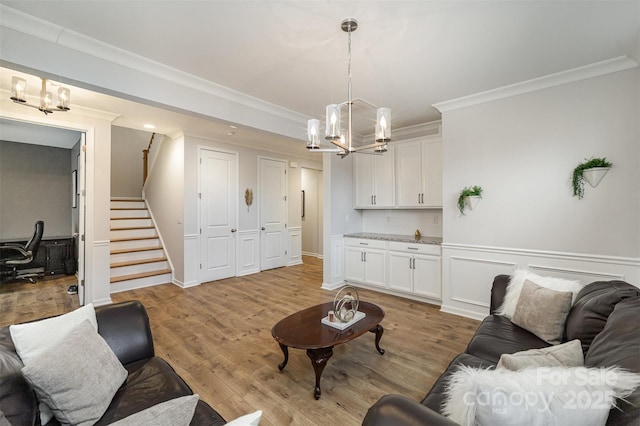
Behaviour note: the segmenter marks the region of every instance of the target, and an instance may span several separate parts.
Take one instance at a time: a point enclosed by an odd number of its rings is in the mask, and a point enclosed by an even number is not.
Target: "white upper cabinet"
[[[394,144],[396,167],[396,207],[442,208],[442,142],[440,136],[416,141]]]
[[[355,202],[356,208],[388,208],[394,206],[394,191],[395,187],[394,172],[394,153],[392,149],[383,154],[355,154],[354,162]]]

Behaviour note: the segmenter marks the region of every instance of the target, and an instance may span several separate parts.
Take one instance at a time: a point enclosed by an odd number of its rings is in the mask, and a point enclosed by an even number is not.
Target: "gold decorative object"
[[[353,287],[349,286],[345,286],[337,293],[334,299],[333,309],[335,317],[342,323],[346,323],[354,319],[359,307],[359,296],[357,290]]]
[[[253,193],[252,189],[248,188],[245,191],[245,202],[247,206],[247,211],[249,211],[249,207],[252,205],[253,201]]]
[[[421,238],[421,234],[419,230],[417,228],[414,234],[415,239],[418,240]]]

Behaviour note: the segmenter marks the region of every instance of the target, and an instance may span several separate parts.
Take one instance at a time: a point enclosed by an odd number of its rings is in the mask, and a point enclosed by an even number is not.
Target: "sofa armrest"
[[[148,316],[145,307],[138,301],[129,301],[119,303],[95,307],[99,334],[105,339],[120,361],[124,365],[137,361],[154,357],[154,348]]]
[[[446,417],[419,403],[401,395],[385,395],[378,400],[368,411],[362,423],[363,426],[410,426],[414,425],[419,426],[453,426],[458,424],[450,420]]]
[[[497,275],[494,279],[491,291],[490,315],[492,315],[503,303],[506,292],[507,285],[509,284],[511,277],[508,275]]]

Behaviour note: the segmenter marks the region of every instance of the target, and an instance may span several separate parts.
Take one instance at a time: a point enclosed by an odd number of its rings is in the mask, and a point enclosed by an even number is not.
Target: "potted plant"
[[[457,204],[460,212],[463,216],[465,208],[466,206],[472,211],[482,196],[483,189],[479,186],[475,185],[471,187],[466,187],[460,192]]]
[[[577,198],[582,199],[584,195],[584,185],[585,179],[592,187],[596,187],[604,176],[612,166],[612,163],[606,160],[606,158],[596,158],[592,157],[591,159],[585,159],[585,161],[579,164],[573,171],[572,181],[573,195],[579,197]]]

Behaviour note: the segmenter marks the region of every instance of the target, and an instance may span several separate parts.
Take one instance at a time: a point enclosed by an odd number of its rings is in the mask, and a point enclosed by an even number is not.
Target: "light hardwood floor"
[[[314,257],[304,257],[304,265],[276,269],[252,275],[216,281],[185,290],[171,284],[113,294],[113,302],[137,299],[145,305],[149,313],[157,355],[167,359],[196,392],[228,420],[258,409],[264,410],[261,425],[359,425],[371,405],[385,393],[398,393],[420,401],[454,356],[463,350],[478,325],[477,321],[443,313],[436,306],[371,291],[359,290],[361,299],[378,304],[387,312],[382,324],[385,330],[380,345],[387,352],[382,356],[375,350],[373,334],[368,333],[352,341],[334,348],[334,355],[328,362],[321,379],[322,397],[317,402],[313,397],[314,375],[310,361],[304,350],[289,349],[289,364],[281,373],[276,366],[284,359],[281,350],[271,335],[271,327],[282,318],[302,308],[333,300],[335,292],[322,290],[322,262]],[[0,287],[1,325],[67,312],[77,307],[76,298],[66,294],[66,282],[54,287],[48,283],[34,285],[22,284],[16,292]]]

